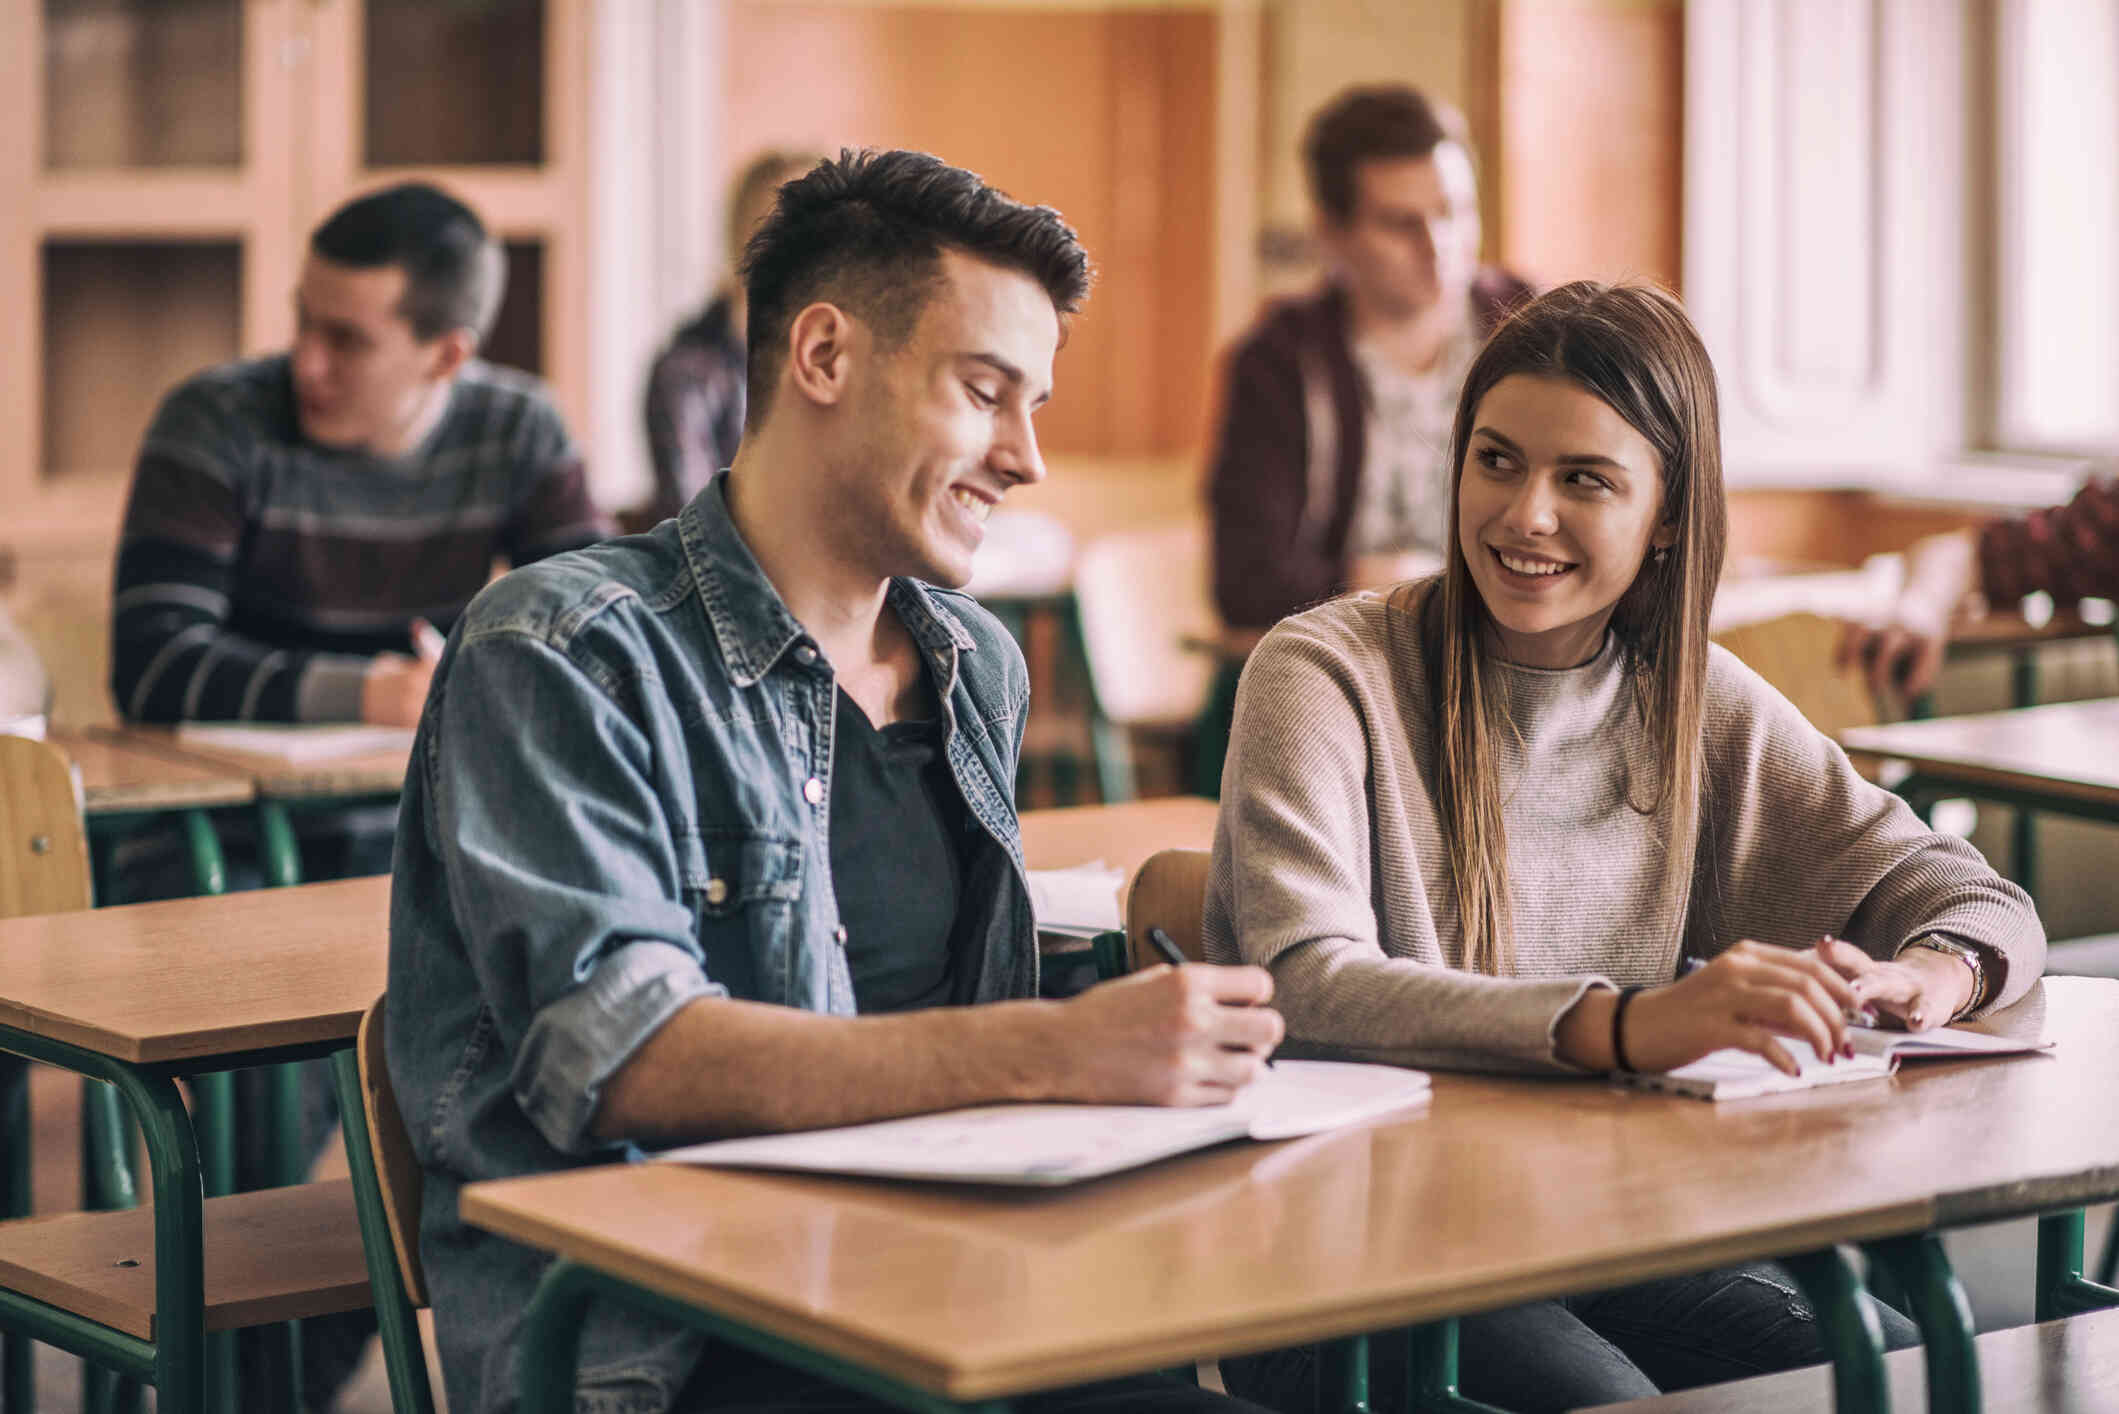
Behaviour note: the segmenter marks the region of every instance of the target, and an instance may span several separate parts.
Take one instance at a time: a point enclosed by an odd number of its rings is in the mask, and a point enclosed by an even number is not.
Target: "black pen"
[[[1183,967],[1188,961],[1174,942],[1164,930],[1157,926],[1150,926],[1146,932],[1147,940],[1165,962],[1174,967]],[[1269,1054],[1264,1062],[1268,1068],[1273,1068],[1273,1062]]]

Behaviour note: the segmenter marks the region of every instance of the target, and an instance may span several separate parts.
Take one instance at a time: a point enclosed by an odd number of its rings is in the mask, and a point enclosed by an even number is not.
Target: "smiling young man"
[[[703,1137],[829,1126],[1010,1098],[1201,1105],[1226,1099],[1253,1078],[1281,1032],[1267,976],[1251,968],[1159,968],[1058,1003],[1036,1000],[1037,954],[1011,790],[1029,695],[1022,657],[995,619],[959,593],[992,507],[1045,474],[1031,419],[1050,393],[1064,320],[1087,292],[1086,254],[1054,211],[1020,204],[923,153],[846,153],[787,185],[747,251],[749,420],[735,465],[654,530],[512,574],[474,602],[438,668],[404,803],[392,915],[389,1046],[393,1078],[426,1176],[422,1244],[451,1408],[476,1414],[508,1407],[516,1394],[519,1321],[544,1263],[536,1254],[459,1222],[458,1192],[477,1180],[639,1157],[642,1149]],[[703,1336],[602,1309],[584,1331],[579,1402],[601,1410],[868,1409],[882,1407]],[[1240,1408],[1214,1394],[1150,1376],[1021,1401],[1026,1411]]]
[[[1423,556],[1439,556],[1447,533],[1449,423],[1465,371],[1480,343],[1530,286],[1500,268],[1479,266],[1480,224],[1472,163],[1454,116],[1406,86],[1385,85],[1348,89],[1312,119],[1304,152],[1326,282],[1316,294],[1275,304],[1227,357],[1221,426],[1209,475],[1215,598],[1224,620],[1235,628],[1260,628],[1346,589],[1374,587],[1408,578]]]

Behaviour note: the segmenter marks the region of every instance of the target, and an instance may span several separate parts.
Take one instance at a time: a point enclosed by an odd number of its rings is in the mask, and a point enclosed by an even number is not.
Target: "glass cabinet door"
[[[244,162],[244,0],[42,0],[44,166],[49,171],[155,167],[238,167]]]
[[[362,144],[359,164],[365,168],[516,165],[539,166],[547,160],[545,100],[546,22],[544,0],[366,0],[362,25]]]

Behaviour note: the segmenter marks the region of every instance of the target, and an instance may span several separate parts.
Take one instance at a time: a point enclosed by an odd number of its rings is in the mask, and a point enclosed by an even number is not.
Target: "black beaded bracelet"
[[[1618,1072],[1632,1073],[1634,1069],[1627,1056],[1622,1039],[1622,1023],[1626,1010],[1636,994],[1644,990],[1640,984],[1620,987],[1611,1019],[1611,1047],[1614,1060],[1614,1067]]]

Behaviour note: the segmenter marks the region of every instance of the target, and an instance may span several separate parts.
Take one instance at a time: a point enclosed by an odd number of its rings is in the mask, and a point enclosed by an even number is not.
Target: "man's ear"
[[[850,381],[857,325],[840,307],[820,300],[803,308],[790,323],[784,379],[803,396],[819,406],[835,406],[846,396]]]
[[[429,347],[429,377],[438,381],[451,378],[476,351],[477,343],[476,336],[467,328],[459,326],[445,332],[434,339]]]

